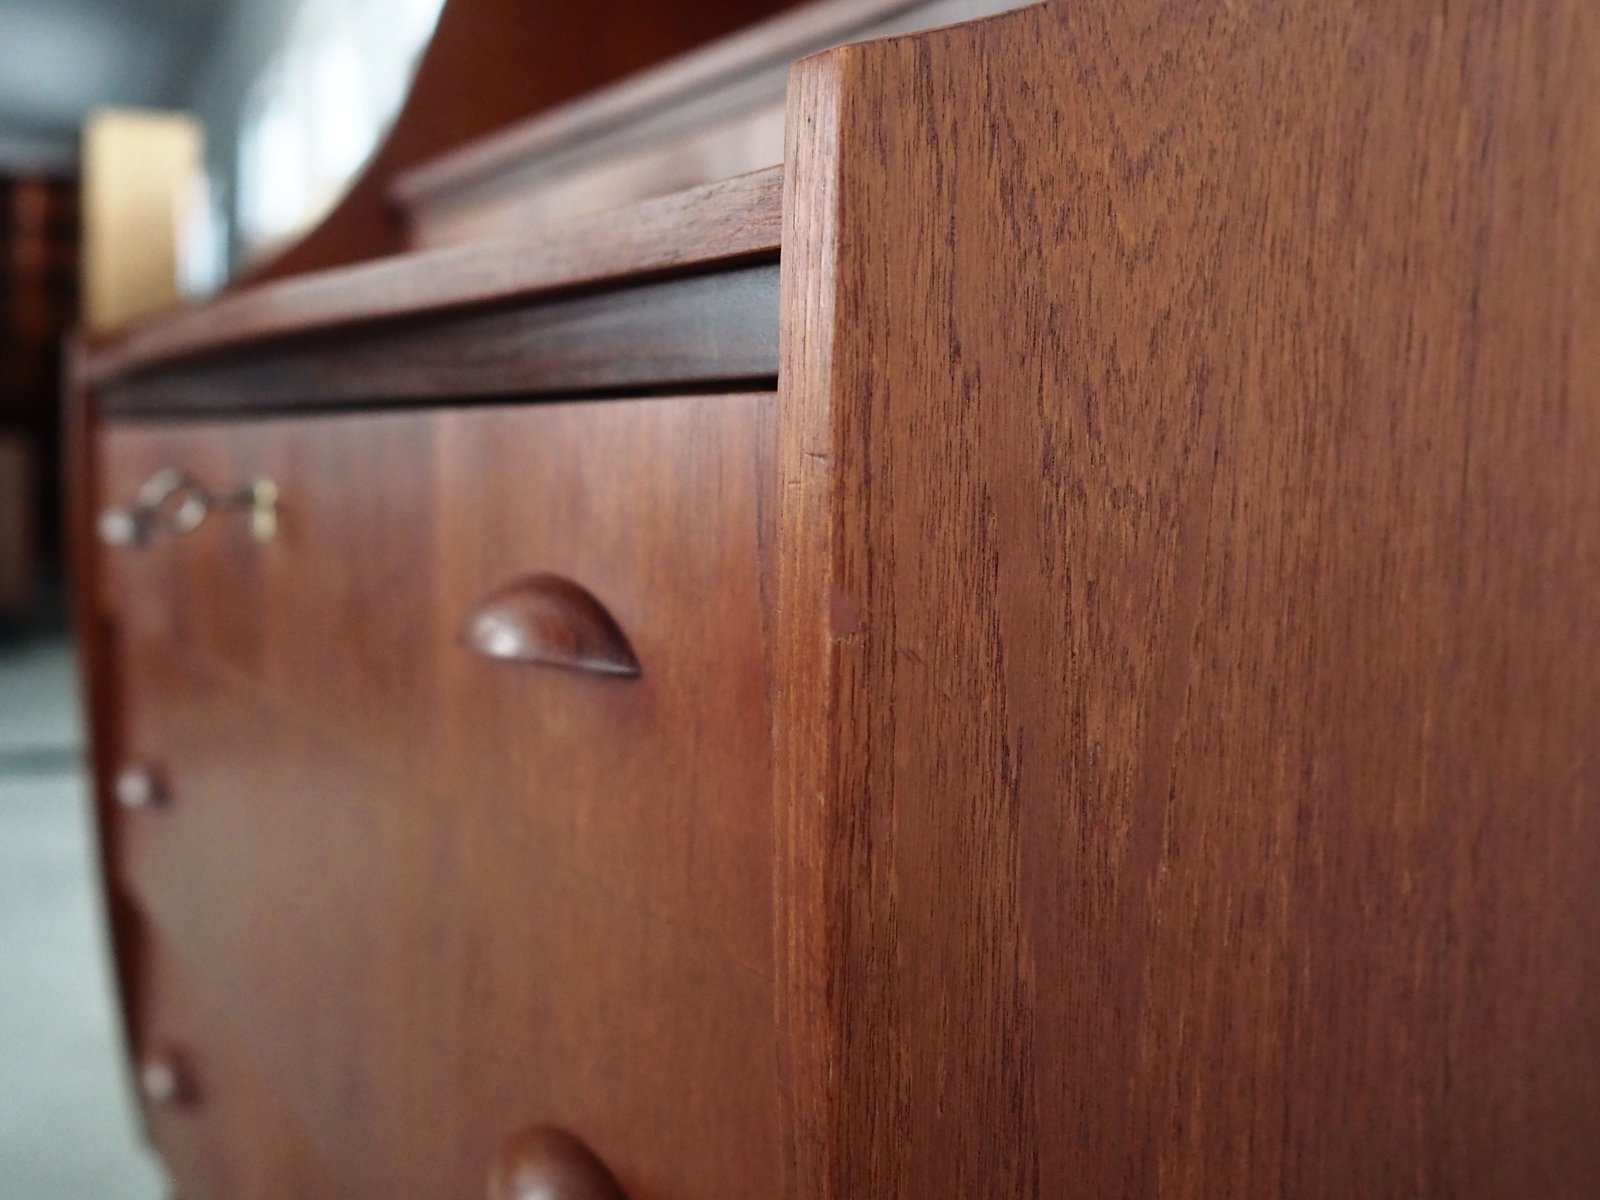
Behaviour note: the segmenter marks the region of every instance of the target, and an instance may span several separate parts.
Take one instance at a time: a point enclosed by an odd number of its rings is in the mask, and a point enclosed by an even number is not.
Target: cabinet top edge
[[[797,58],[871,33],[884,23],[936,5],[930,0],[822,0],[795,8],[493,134],[475,140],[397,175],[390,187],[391,198],[403,208],[429,203],[448,193],[470,187],[536,159],[598,137],[629,121],[684,103],[689,97],[719,89],[762,69],[783,71]]]
[[[517,235],[404,254],[245,288],[200,305],[171,311],[120,332],[113,340],[86,346],[80,379],[92,390],[171,363],[253,343],[328,332],[469,307],[528,299],[547,293],[621,285],[635,277],[647,278],[775,257],[779,251],[782,216],[782,170],[781,165],[603,213],[572,216]]]

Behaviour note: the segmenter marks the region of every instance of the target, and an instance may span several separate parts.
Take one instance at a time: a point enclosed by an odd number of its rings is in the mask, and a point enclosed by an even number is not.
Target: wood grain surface
[[[167,465],[224,488],[266,473],[282,488],[280,536],[264,547],[227,515],[178,541],[83,557],[98,795],[134,1051],[186,1055],[200,1106],[150,1114],[192,1200],[282,1194],[228,1182],[258,1168],[296,1194],[427,1198],[479,1194],[508,1135],[552,1125],[587,1143],[634,1200],[717,1195],[827,1200],[1600,1196],[1600,285],[1600,10],[1585,1],[1054,2],[990,20],[830,51],[794,69],[786,114],[778,393],[101,426],[79,405],[78,525]],[[358,343],[350,326],[774,252],[780,204],[775,172],[658,205],[640,233],[614,219],[268,288],[138,334],[79,375],[79,394],[138,370],[301,333]],[[605,608],[639,663],[636,679],[485,660],[458,642],[463,620],[519,579],[569,579]],[[116,812],[105,784],[125,761],[160,771],[166,804]],[[248,1128],[282,1130],[273,1150],[245,1143]]]
[[[137,1010],[142,1014],[138,1029],[138,1062],[165,1055],[182,1073],[181,1100],[145,1106],[148,1135],[183,1197],[225,1197],[229,1200],[340,1200],[347,1196],[305,1127],[261,1069],[259,1061],[232,1038],[228,1023],[217,1021],[172,950],[147,923],[141,923],[145,962],[135,983]]]
[[[418,62],[402,108],[380,144],[329,214],[285,249],[247,264],[235,282],[257,283],[369,260],[409,248],[403,212],[391,202],[390,187],[397,175],[515,122],[561,105],[797,2],[786,0],[598,0],[575,9],[532,5],[525,0],[450,0],[442,5],[434,31]]]
[[[117,1035],[129,1066],[135,1061],[134,1032],[138,1026],[139,981],[144,965],[138,916],[129,898],[115,883],[121,846],[117,836],[115,782],[127,757],[122,748],[123,695],[119,670],[118,621],[107,591],[106,565],[96,533],[103,484],[99,440],[102,428],[87,380],[87,350],[80,335],[73,335],[64,346],[64,389],[62,411],[64,525],[70,626],[88,780],[88,801],[94,834],[93,855],[105,913],[107,940],[116,985]]]
[[[101,387],[98,409],[107,416],[167,414],[214,415],[295,409],[339,410],[372,405],[418,404],[457,405],[489,397],[557,396],[645,389],[740,388],[759,382],[770,389],[777,374],[778,267],[769,263],[573,295],[546,297],[524,304],[432,313],[363,324],[331,335],[315,332],[157,366]]]
[[[822,0],[797,6],[684,54],[433,158],[396,176],[389,190],[402,209],[442,201],[450,193],[504,179],[572,149],[603,153],[620,129],[633,141],[636,133],[648,141],[664,121],[669,129],[681,131],[681,114],[694,109],[696,99],[758,74],[776,72],[780,78],[775,94],[782,95],[781,77],[796,58],[850,40],[875,24],[927,5],[928,0]]]
[[[1600,412],[1600,10],[1590,3],[1168,4],[1057,3],[970,26],[834,51],[798,66],[790,92],[780,396],[776,712],[781,986],[795,1197],[1593,1197],[1600,1189]]]
[[[838,44],[957,22],[1020,6],[1026,0],[815,0],[442,156],[398,176],[390,187],[396,204],[405,214],[413,246],[439,245],[503,232],[772,166],[782,159],[784,97],[789,66],[798,58]]]
[[[763,1200],[782,1173],[772,982],[770,755],[761,479],[771,477],[771,394],[111,427],[101,441],[102,497],[118,502],[161,466],[180,466],[214,489],[266,473],[281,488],[279,537],[261,546],[238,515],[217,515],[186,536],[111,552],[103,587],[119,618],[123,756],[160,769],[169,793],[162,807],[108,813],[117,851],[110,876],[187,983],[197,1015],[199,1087],[211,1030],[232,1048],[217,1071],[244,1065],[293,1120],[345,1197],[482,1196],[502,1140],[529,1124],[554,1124],[590,1144],[636,1200],[705,1194]],[[638,678],[606,678],[484,659],[459,640],[463,621],[510,582],[544,572],[578,582],[604,604],[638,657]],[[138,1047],[186,1045],[182,1023],[142,1001],[136,1019]],[[252,1153],[248,1138],[213,1123],[206,1152],[225,1164]],[[228,1200],[238,1194],[202,1173],[179,1177],[186,1198]],[[166,967],[142,953],[136,993]]]
[[[363,323],[515,300],[535,295],[684,270],[731,260],[771,257],[777,251],[781,214],[781,170],[771,169],[610,212],[551,222],[513,237],[383,259],[244,288],[213,302],[144,323],[95,348],[87,363],[87,382],[97,387],[141,369],[268,339],[332,331]]]

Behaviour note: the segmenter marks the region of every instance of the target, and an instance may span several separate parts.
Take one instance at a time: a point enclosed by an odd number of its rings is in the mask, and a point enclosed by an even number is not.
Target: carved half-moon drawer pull
[[[488,1192],[489,1200],[626,1200],[625,1194],[608,1169],[586,1145],[574,1136],[554,1127],[538,1126],[521,1131],[503,1145],[491,1171]]]
[[[258,542],[270,542],[277,532],[278,487],[271,479],[259,478],[234,489],[212,492],[184,470],[168,467],[154,474],[141,486],[133,504],[109,508],[100,515],[99,530],[102,541],[111,546],[143,546],[159,535],[180,536],[198,529],[214,512],[241,511],[249,515],[252,534]]]
[[[551,575],[538,575],[515,582],[484,599],[468,619],[462,633],[463,642],[478,654],[496,660],[544,664],[610,676],[631,677],[640,675],[640,665],[625,635],[605,607],[587,590],[568,579]]]

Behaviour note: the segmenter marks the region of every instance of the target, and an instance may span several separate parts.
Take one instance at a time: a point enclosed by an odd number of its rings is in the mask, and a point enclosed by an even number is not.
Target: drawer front
[[[523,1124],[567,1127],[602,1153],[633,1196],[769,1195],[779,1173],[771,966],[771,830],[760,484],[772,427],[770,396],[723,396],[112,429],[103,444],[107,499],[127,499],[155,472],[176,467],[215,491],[263,477],[278,487],[276,536],[259,543],[244,512],[216,511],[192,531],[110,551],[111,603],[119,626],[128,763],[146,768],[161,802],[119,814],[120,880],[170,941],[197,989],[228,1011],[260,1068],[359,1197],[477,1195],[496,1145]]]
[[[253,1055],[242,1051],[232,1029],[204,1004],[167,944],[148,927],[140,935],[142,967],[135,1007],[140,1016],[133,1035],[137,1083],[150,1136],[172,1176],[176,1196],[186,1200],[223,1195],[231,1200],[340,1200],[347,1195],[297,1117],[264,1078]]]

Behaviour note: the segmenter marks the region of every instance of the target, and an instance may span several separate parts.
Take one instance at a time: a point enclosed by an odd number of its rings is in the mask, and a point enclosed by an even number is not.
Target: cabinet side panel
[[[63,511],[79,706],[84,728],[91,808],[96,841],[95,857],[105,909],[105,927],[116,989],[122,1047],[131,1062],[139,1016],[136,985],[143,946],[138,919],[130,900],[116,885],[114,868],[117,852],[113,782],[120,754],[121,682],[117,669],[118,624],[106,600],[102,552],[95,526],[101,497],[100,444],[101,428],[93,410],[94,399],[86,381],[87,353],[80,333],[68,339],[63,407]]]
[[[1600,11],[1585,2],[1386,5],[1339,0],[1313,5],[1071,3],[835,52],[798,67],[790,97],[780,429],[778,699],[779,915],[801,1194],[823,1196],[1592,1195],[1600,1185],[1600,621],[1600,339]]]

